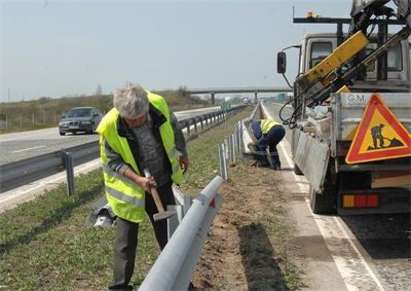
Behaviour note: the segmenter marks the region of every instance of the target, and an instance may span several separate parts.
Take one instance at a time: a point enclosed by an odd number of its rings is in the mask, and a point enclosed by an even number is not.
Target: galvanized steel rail
[[[88,143],[41,155],[27,159],[14,162],[0,166],[0,193],[32,182],[37,180],[57,173],[69,168],[70,173],[70,165],[74,166],[82,164],[97,158],[99,156],[98,147],[98,141]]]
[[[195,265],[200,255],[201,249],[210,225],[222,202],[222,197],[216,193],[224,181],[220,176],[216,176],[200,193],[193,201],[193,203],[163,250],[152,267],[138,290],[145,291],[160,290],[164,291],[171,290],[186,290],[190,282]]]

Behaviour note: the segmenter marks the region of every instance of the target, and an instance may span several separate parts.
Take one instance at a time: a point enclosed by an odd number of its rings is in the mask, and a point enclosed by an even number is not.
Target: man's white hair
[[[143,113],[147,113],[149,109],[149,103],[146,92],[140,85],[136,84],[130,84],[125,88],[117,89],[113,91],[113,103],[114,107],[118,110],[121,116],[127,118],[133,118],[142,114]]]

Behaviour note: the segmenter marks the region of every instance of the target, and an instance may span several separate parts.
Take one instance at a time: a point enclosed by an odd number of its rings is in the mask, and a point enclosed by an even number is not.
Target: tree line
[[[63,113],[74,107],[80,107],[87,106],[95,107],[104,113],[108,112],[112,107],[112,95],[97,94],[91,96],[69,97],[56,98],[44,97],[35,100],[5,103],[0,103],[0,133],[20,131],[45,128],[50,127],[56,127]],[[180,88],[177,90],[171,90],[155,91],[166,99],[171,108],[177,111],[197,107],[204,106],[207,102],[196,97],[187,95],[185,88]]]

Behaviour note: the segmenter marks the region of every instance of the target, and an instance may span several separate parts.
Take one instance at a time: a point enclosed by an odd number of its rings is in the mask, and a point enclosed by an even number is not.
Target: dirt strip
[[[262,168],[256,168],[244,163],[230,169],[231,180],[221,188],[224,202],[215,220],[196,270],[194,277],[195,286],[208,290],[295,290],[302,286],[299,272],[293,262],[298,252],[298,246],[288,244],[292,239],[293,221],[289,218],[285,209],[291,193],[286,193],[284,177],[283,172]]]

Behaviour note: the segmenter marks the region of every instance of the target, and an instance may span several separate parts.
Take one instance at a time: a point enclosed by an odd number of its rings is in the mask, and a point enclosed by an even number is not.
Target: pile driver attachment
[[[294,107],[294,112],[288,118],[283,118],[280,110],[280,117],[284,123],[292,128],[296,126],[297,121],[304,112],[305,107],[312,107],[322,103],[333,93],[337,92],[343,87],[351,84],[356,80],[362,80],[366,71],[366,66],[378,59],[380,64],[378,69],[379,73],[379,79],[383,80],[386,79],[386,54],[389,49],[397,45],[403,40],[409,38],[411,31],[411,0],[353,0],[350,28],[347,36],[332,53],[318,64],[302,75],[297,78],[294,84],[294,98],[284,105],[284,107],[291,103]],[[369,54],[365,54],[365,49],[369,42],[369,38],[377,24],[379,29],[377,48]],[[397,24],[402,25],[402,29],[390,36],[388,34],[388,24]],[[339,24],[337,33],[341,38],[342,32],[342,22],[334,22]],[[392,1],[396,9],[386,6]],[[317,19],[312,19],[312,23],[322,23]],[[368,31],[371,26],[371,32]]]

